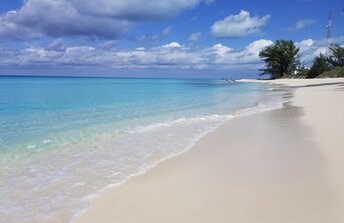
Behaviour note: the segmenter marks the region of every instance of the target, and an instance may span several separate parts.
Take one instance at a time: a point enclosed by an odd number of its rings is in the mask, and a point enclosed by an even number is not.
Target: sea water
[[[230,83],[220,80],[160,79],[92,78],[38,77],[0,77],[0,222],[69,222],[75,214],[86,208],[89,198],[95,195],[105,187],[119,185],[133,176],[144,173],[148,169],[163,160],[186,151],[200,138],[232,118],[273,109],[280,108],[284,102],[283,95],[264,84],[248,83]]]

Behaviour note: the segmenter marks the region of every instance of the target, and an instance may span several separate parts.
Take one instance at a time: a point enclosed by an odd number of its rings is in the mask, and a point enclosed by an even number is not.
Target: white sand
[[[134,178],[121,186],[109,189],[91,201],[90,209],[78,218],[79,223],[111,222],[182,223],[230,222],[241,223],[340,223],[344,222],[344,145],[343,141],[344,115],[344,90],[340,90],[338,86],[328,85],[324,86],[297,88],[291,105],[282,109],[232,120],[214,132],[203,137],[191,150],[184,154],[161,163],[146,174]],[[274,83],[297,86],[343,81],[343,79],[328,79],[324,80],[279,80]]]
[[[344,78],[339,78],[337,79],[328,79],[296,80],[279,80],[275,82],[291,86],[310,85],[310,87],[300,88],[296,91],[293,103],[296,106],[303,107],[305,114],[302,118],[302,121],[312,128],[312,139],[319,147],[326,161],[326,167],[328,170],[329,179],[333,187],[332,192],[335,196],[337,215],[338,222],[344,222],[344,139]],[[315,87],[311,86],[315,84],[323,84],[334,83],[339,82],[342,84],[336,85],[327,85]]]

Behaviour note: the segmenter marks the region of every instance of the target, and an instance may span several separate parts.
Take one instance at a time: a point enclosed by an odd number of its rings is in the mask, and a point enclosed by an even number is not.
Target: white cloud
[[[131,50],[117,50],[113,48],[94,47],[86,46],[67,46],[59,39],[51,44],[46,48],[35,48],[31,47],[23,50],[8,50],[0,49],[0,67],[19,67],[23,66],[28,67],[42,66],[59,67],[86,67],[91,66],[115,68],[127,68],[172,69],[205,69],[209,68],[224,69],[241,66],[253,63],[259,64],[260,60],[256,52],[261,47],[265,46],[270,41],[266,40],[259,40],[249,45],[245,48],[237,51],[232,48],[219,43],[211,47],[203,48],[188,48],[177,42],[172,42],[168,44],[156,47],[148,48],[138,48]]]
[[[211,47],[213,48],[210,48],[214,51],[213,52],[217,54],[217,56],[222,57],[224,57],[234,50],[234,49],[231,48],[223,45],[224,44],[219,43]]]
[[[44,36],[63,37],[78,35],[83,36],[99,36],[107,38],[117,38],[130,27],[131,21],[124,18],[111,18],[103,16],[98,16],[96,17],[80,13],[71,3],[65,0],[27,0],[24,4],[16,13],[7,13],[0,17],[0,27],[2,27],[0,34],[0,38],[6,38],[27,39]]]
[[[0,15],[0,38],[5,39],[27,39],[38,38],[42,36],[62,37],[75,36],[95,36],[110,39],[114,39],[118,38],[131,27],[132,23],[150,20],[158,20],[170,18],[176,16],[184,10],[191,9],[202,2],[209,2],[206,0],[152,0],[148,1],[138,0],[100,0],[96,1],[92,0],[26,0],[21,8],[15,11],[13,10]]]
[[[256,41],[255,41],[249,44],[245,49],[247,53],[253,55],[257,55],[258,57],[259,52],[263,49],[273,44],[274,43],[270,40],[261,39]]]
[[[316,41],[312,39],[308,39],[297,42],[294,44],[300,49],[299,54],[300,52],[300,59],[302,63],[303,61],[306,65],[310,65],[314,58],[320,54],[325,54],[327,49],[326,42],[327,41],[323,40]]]
[[[231,15],[221,20],[214,23],[211,28],[211,34],[217,37],[245,37],[249,35],[257,33],[261,31],[261,27],[265,25],[271,17],[270,15],[266,15],[262,17],[254,16],[256,17],[251,17],[249,11],[241,10],[239,14],[235,15]]]
[[[316,20],[312,19],[300,19],[302,20],[298,20],[295,25],[287,28],[288,31],[297,31],[302,29],[308,26],[312,25],[316,23]]]
[[[172,42],[168,44],[162,46],[162,48],[180,48],[184,47],[177,42]]]
[[[219,43],[209,47],[201,48],[191,48],[177,42],[172,42],[165,45],[146,48],[141,47],[129,50],[120,50],[113,47],[89,46],[71,46],[64,43],[63,39],[58,39],[45,48],[39,48],[31,47],[21,50],[0,49],[0,68],[16,68],[29,67],[42,69],[42,67],[60,68],[73,68],[90,67],[114,69],[171,69],[175,70],[192,69],[233,70],[249,69],[254,71],[262,68],[263,64],[258,54],[264,48],[274,43],[270,40],[260,39],[252,42],[241,49],[235,49],[229,46]],[[300,60],[308,65],[311,63],[315,56],[325,52],[326,48],[326,40],[317,40],[307,39],[302,41],[295,43],[300,49]],[[333,40],[340,44],[344,44],[344,37]]]
[[[216,55],[216,59],[217,63],[222,64],[224,64],[234,66],[242,64],[261,64],[261,61],[258,54],[264,48],[274,43],[270,40],[261,39],[253,42],[249,44],[243,49],[238,51],[226,46],[219,44],[214,45],[212,48]]]
[[[307,40],[303,40],[299,42],[296,42],[295,44],[298,48],[299,46],[300,51],[299,51],[300,53],[304,52],[316,44],[316,41],[312,39],[305,39]]]
[[[302,57],[299,59],[307,65],[310,65],[315,57],[320,55],[318,54],[326,54],[327,48],[327,41],[326,39],[316,40],[311,39],[308,39],[297,42],[296,41],[295,45],[300,48],[300,56]],[[333,43],[337,43],[340,45],[344,43],[344,36],[340,36],[332,39]]]
[[[199,40],[201,36],[201,32],[194,32],[196,33],[192,33],[189,37],[188,40],[191,41],[198,41]]]

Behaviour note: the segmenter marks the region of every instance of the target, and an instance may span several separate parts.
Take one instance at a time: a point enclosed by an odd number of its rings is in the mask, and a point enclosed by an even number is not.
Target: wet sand
[[[108,189],[91,201],[89,209],[77,218],[75,222],[116,222],[127,223],[131,222],[164,223],[174,222],[197,223],[209,222],[264,223],[305,223],[344,222],[344,185],[343,142],[342,135],[344,124],[344,92],[339,85],[331,85],[304,87],[309,83],[299,83],[296,89],[292,101],[281,109],[231,120],[212,133],[205,136],[188,152],[163,162],[143,175],[135,177],[121,186]],[[295,85],[286,81],[280,84]]]

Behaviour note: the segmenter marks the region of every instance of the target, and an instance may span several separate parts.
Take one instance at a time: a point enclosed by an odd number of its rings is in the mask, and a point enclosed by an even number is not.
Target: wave
[[[22,171],[13,174],[0,185],[0,195],[2,199],[0,203],[0,215],[8,222],[18,222],[23,219],[31,219],[38,222],[45,222],[53,217],[58,222],[75,221],[79,215],[88,209],[89,201],[98,195],[105,189],[123,184],[133,177],[144,174],[150,169],[167,159],[177,156],[186,152],[204,136],[212,132],[231,119],[282,108],[287,99],[278,94],[265,98],[251,107],[239,108],[229,114],[221,114],[201,115],[194,117],[185,117],[172,120],[139,126],[132,130],[127,130],[125,135],[115,139],[104,138],[99,136],[95,136],[87,141],[87,143],[73,145],[73,149],[63,150],[58,149],[46,151],[27,163],[29,167]],[[9,206],[13,210],[18,210],[13,214],[8,214]],[[51,144],[52,140],[44,139],[43,144]],[[69,219],[60,219],[59,216],[73,216]],[[48,200],[54,200],[47,208],[46,201]]]
[[[237,109],[236,111],[231,114],[221,115],[209,115],[201,116],[190,118],[180,118],[172,121],[161,123],[155,123],[150,125],[144,126],[139,127],[132,131],[127,133],[134,135],[136,135],[139,139],[141,134],[147,134],[147,133],[155,135],[156,132],[163,131],[163,129],[170,129],[174,127],[179,126],[193,125],[193,130],[200,124],[207,127],[204,131],[200,133],[195,136],[190,140],[188,144],[184,145],[180,150],[174,152],[170,151],[170,154],[158,159],[146,166],[139,168],[139,171],[127,176],[123,181],[109,184],[103,188],[87,196],[84,200],[86,203],[83,208],[83,209],[76,213],[71,220],[70,223],[74,223],[78,218],[81,215],[86,212],[89,207],[89,201],[95,198],[105,190],[122,185],[133,177],[145,174],[147,171],[156,166],[160,163],[166,160],[177,156],[183,154],[188,151],[204,136],[212,132],[216,131],[216,129],[225,123],[232,119],[256,114],[283,108],[283,106],[288,100],[281,97],[277,99],[271,100],[266,100],[258,103],[254,106],[250,107]],[[164,138],[154,137],[154,141],[158,138],[160,141]],[[163,146],[166,147],[166,142]],[[183,137],[187,137],[184,134]]]

